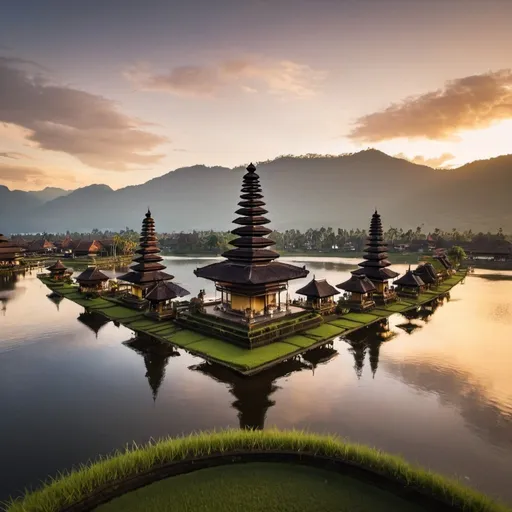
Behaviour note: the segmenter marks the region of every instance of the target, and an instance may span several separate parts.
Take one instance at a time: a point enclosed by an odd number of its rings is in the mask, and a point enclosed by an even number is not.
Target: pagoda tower
[[[159,255],[160,251],[155,232],[155,223],[151,215],[149,208],[142,223],[140,239],[139,249],[135,251],[136,255],[131,266],[131,271],[119,277],[119,280],[128,282],[132,284],[131,294],[143,300],[147,292],[150,289],[158,282],[171,280],[175,277],[162,271],[167,267],[161,264],[163,258]]]
[[[195,275],[215,282],[216,289],[221,292],[222,306],[226,313],[232,313],[247,320],[264,316],[268,319],[268,314],[275,310],[281,311],[281,293],[286,291],[286,300],[285,309],[288,310],[288,281],[305,277],[310,273],[305,268],[275,261],[280,254],[268,248],[276,243],[266,237],[272,231],[264,226],[270,222],[264,215],[268,213],[265,206],[256,167],[252,163],[246,168],[247,172],[244,176],[239,205],[240,207],[235,213],[240,216],[233,221],[238,227],[230,232],[238,237],[229,243],[235,247],[223,253],[224,261],[208,265],[194,271]]]
[[[396,300],[396,294],[389,289],[389,280],[396,278],[399,274],[388,268],[391,264],[388,259],[387,246],[384,242],[382,223],[381,218],[376,209],[371,220],[369,234],[363,257],[364,261],[358,264],[360,268],[353,272],[354,275],[364,275],[373,283],[376,289],[372,297],[376,303],[387,303]]]
[[[23,253],[25,250],[6,238],[3,234],[0,233],[0,267],[16,266],[20,265],[20,261]]]

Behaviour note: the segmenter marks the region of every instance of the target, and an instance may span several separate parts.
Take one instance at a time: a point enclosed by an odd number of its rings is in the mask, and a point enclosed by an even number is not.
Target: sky
[[[50,186],[71,189],[102,182],[114,188],[141,183],[175,169],[196,164],[233,166],[271,159],[283,154],[341,154],[371,147],[434,167],[456,167],[471,161],[510,153],[512,126],[512,3],[508,0],[191,0],[107,0],[19,0],[3,5],[0,20],[0,183],[12,189],[35,190]]]

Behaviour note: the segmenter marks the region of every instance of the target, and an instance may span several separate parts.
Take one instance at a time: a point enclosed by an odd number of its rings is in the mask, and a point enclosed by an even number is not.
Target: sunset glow
[[[261,161],[285,154],[341,154],[371,147],[434,167],[454,167],[510,152],[512,85],[509,20],[512,15],[512,4],[499,0],[487,2],[468,1],[463,13],[457,0],[444,2],[432,10],[428,1],[339,2],[299,0],[255,1],[242,4],[228,0],[214,7],[204,0],[190,1],[186,7],[170,0],[128,7],[119,0],[105,4],[97,0],[88,3],[87,10],[56,0],[45,2],[44,8],[35,0],[26,0],[7,6],[0,21],[0,184],[26,190],[55,186],[73,188],[101,182],[116,188],[143,182],[177,168],[199,164],[234,167],[250,160]]]

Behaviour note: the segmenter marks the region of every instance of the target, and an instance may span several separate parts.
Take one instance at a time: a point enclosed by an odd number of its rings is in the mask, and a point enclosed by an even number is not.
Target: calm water
[[[376,331],[369,331],[351,340],[337,339],[332,350],[318,350],[308,356],[309,361],[287,363],[249,380],[183,352],[134,339],[129,329],[82,316],[83,308],[65,299],[58,304],[47,298],[49,290],[37,280],[34,273],[13,279],[0,276],[0,409],[0,500],[38,482],[48,475],[134,442],[143,443],[150,438],[229,426],[298,428],[321,432],[332,432],[406,457],[410,461],[459,478],[471,485],[512,504],[512,272],[497,274],[480,270],[451,292],[451,299],[422,319],[408,319],[396,314],[389,323],[396,336],[380,345]],[[348,278],[353,260],[303,258],[311,273],[337,284]],[[173,258],[168,264],[177,281],[195,294],[203,287],[212,296],[213,288],[193,275],[192,270],[206,261]]]

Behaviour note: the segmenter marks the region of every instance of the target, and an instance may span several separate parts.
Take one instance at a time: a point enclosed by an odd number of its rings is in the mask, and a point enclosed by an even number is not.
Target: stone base
[[[316,327],[322,323],[322,316],[313,312],[303,311],[303,312],[291,314],[283,318],[271,319],[267,322],[260,322],[256,325],[243,324],[234,320],[222,319],[213,315],[202,313],[189,313],[181,315],[177,318],[176,322],[184,327],[207,335],[216,337],[237,345],[250,349],[270,344],[283,338],[302,331]]]
[[[398,297],[396,293],[386,295],[375,293],[373,295],[373,299],[376,305],[385,305],[393,303],[397,301]]]

